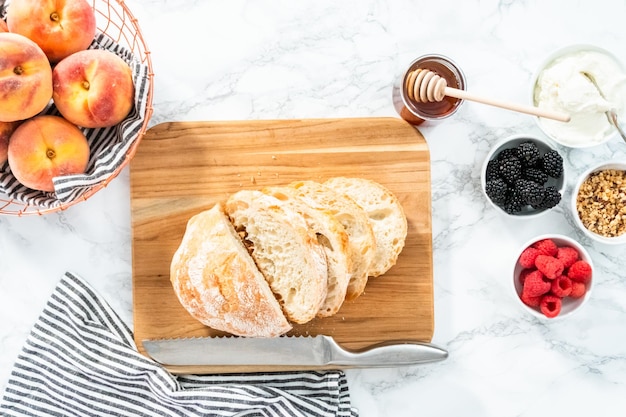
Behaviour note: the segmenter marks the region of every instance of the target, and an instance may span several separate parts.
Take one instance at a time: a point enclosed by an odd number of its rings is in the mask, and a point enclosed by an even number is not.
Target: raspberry
[[[548,279],[554,279],[559,276],[563,273],[564,267],[563,263],[558,259],[551,256],[541,254],[536,257],[535,264],[538,270],[542,272]]]
[[[537,249],[532,247],[527,247],[521,254],[519,260],[520,265],[524,268],[531,268],[535,267],[535,261],[537,257],[540,253]]]
[[[586,262],[582,260],[577,261],[568,268],[567,275],[571,280],[581,282],[586,285],[591,279],[592,273],[591,266]]]
[[[540,296],[547,293],[551,288],[551,283],[545,280],[543,274],[538,270],[534,270],[526,276],[524,283],[523,288],[522,294],[528,297],[535,297]]]
[[[539,307],[540,303],[542,297],[540,296],[532,297],[523,292],[520,297],[523,303],[531,307]]]
[[[542,254],[552,256],[557,256],[558,248],[554,241],[550,239],[544,239],[534,243],[532,246],[539,250]]]
[[[529,274],[536,270],[533,264],[533,268],[530,268],[524,269],[520,272],[519,277],[519,281],[522,286],[524,285],[524,282],[528,274]]]
[[[566,276],[561,275],[553,280],[551,286],[551,293],[556,296],[561,297],[561,298],[566,297],[571,293],[572,289],[572,281]]]
[[[540,305],[540,310],[545,316],[549,318],[553,318],[557,316],[560,312],[562,303],[561,302],[561,298],[553,295],[545,295],[541,298]]]
[[[569,297],[574,298],[580,298],[585,295],[586,291],[586,287],[584,283],[575,281],[571,281],[571,285],[572,285],[571,291],[569,295]]]
[[[565,246],[558,248],[556,257],[563,262],[564,268],[568,268],[576,262],[579,258],[579,254],[576,249],[572,247]]]

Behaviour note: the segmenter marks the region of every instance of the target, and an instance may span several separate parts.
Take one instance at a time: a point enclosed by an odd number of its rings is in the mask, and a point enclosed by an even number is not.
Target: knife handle
[[[431,344],[409,341],[403,341],[387,342],[382,345],[375,345],[364,350],[358,351],[349,351],[342,348],[331,338],[330,342],[333,346],[328,363],[331,365],[361,367],[389,367],[413,365],[438,361],[447,358],[448,352],[441,348]]]

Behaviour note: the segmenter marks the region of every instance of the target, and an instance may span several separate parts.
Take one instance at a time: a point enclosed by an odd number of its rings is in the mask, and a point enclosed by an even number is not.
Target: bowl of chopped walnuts
[[[557,148],[545,139],[527,134],[518,134],[501,139],[491,149],[484,161],[481,173],[481,185],[483,193],[494,208],[505,215],[518,218],[530,218],[535,217],[548,211],[559,204],[563,195],[565,180],[563,159]]]
[[[610,161],[597,164],[590,168],[581,175],[572,193],[572,207],[574,214],[574,220],[578,227],[588,236],[598,242],[608,244],[626,244],[626,161]]]

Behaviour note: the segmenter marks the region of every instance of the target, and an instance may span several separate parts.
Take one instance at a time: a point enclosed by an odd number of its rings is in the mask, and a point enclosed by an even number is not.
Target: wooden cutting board
[[[287,184],[296,180],[324,180],[332,176],[352,176],[372,179],[389,188],[399,199],[407,215],[408,233],[405,246],[395,266],[383,276],[370,279],[363,295],[354,301],[345,303],[336,315],[293,327],[292,335],[330,335],[346,349],[360,349],[376,343],[397,340],[431,341],[434,329],[433,304],[430,164],[428,147],[422,135],[413,127],[399,118],[353,118],[348,119],[273,120],[218,122],[174,122],[161,124],[149,129],[130,165],[132,224],[134,335],[138,350],[145,354],[142,343],[144,339],[174,338],[223,335],[194,320],[179,303],[169,283],[170,261],[181,240],[190,217],[240,189],[259,189],[265,186]],[[284,370],[280,367],[270,369],[214,367],[169,367],[172,372],[206,373],[235,371]]]

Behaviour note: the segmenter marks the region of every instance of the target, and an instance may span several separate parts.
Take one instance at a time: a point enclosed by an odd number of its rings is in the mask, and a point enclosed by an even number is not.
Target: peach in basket
[[[99,50],[109,52],[111,56],[121,59],[131,70],[133,87],[116,89],[129,94],[121,102],[133,101],[130,105],[123,106],[115,113],[116,117],[97,124],[90,124],[78,119],[73,119],[74,124],[78,125],[88,140],[90,149],[89,160],[84,172],[60,176],[53,178],[53,191],[34,189],[20,182],[8,162],[0,162],[0,214],[17,215],[39,215],[64,210],[88,198],[105,187],[120,173],[133,157],[147,129],[152,113],[153,73],[150,53],[147,47],[136,19],[122,0],[87,0],[88,6],[92,10],[96,25],[95,36],[90,35],[91,41],[86,50]],[[40,115],[63,116],[64,111],[67,115],[67,104],[63,110],[51,99]],[[33,3],[29,0],[24,0],[15,3],[25,5]],[[14,2],[9,2],[6,6],[8,12]],[[62,98],[56,97],[59,103],[63,102]],[[107,107],[113,103],[108,99]],[[14,13],[20,12],[14,8]]]

